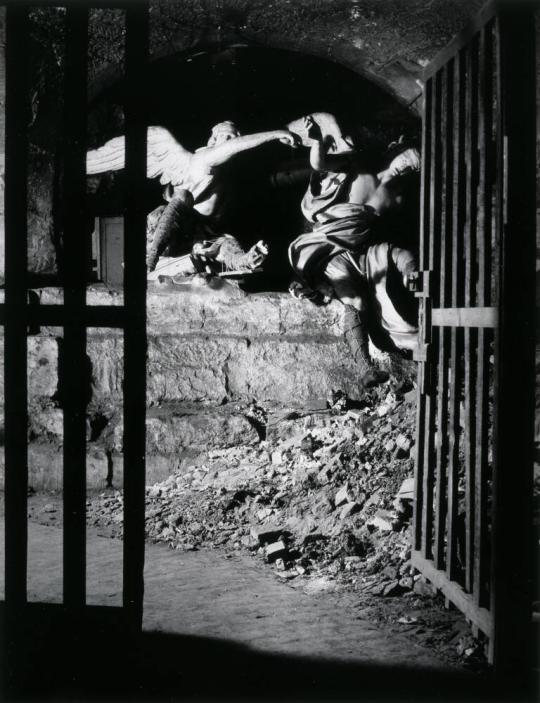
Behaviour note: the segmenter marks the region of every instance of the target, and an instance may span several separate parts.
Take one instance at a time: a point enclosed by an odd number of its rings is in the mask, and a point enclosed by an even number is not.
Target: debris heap
[[[410,566],[410,523],[413,495],[413,460],[415,391],[411,385],[393,383],[367,392],[361,403],[350,403],[340,392],[331,395],[327,408],[310,411],[267,411],[253,404],[245,413],[263,429],[264,440],[231,448],[211,451],[146,491],[146,534],[150,541],[167,543],[174,549],[187,550],[209,547],[251,551],[272,566],[281,579],[316,576],[344,582],[369,593],[386,596],[413,590],[415,583]],[[122,535],[122,493],[103,494],[87,503],[90,523],[109,530],[109,535]]]

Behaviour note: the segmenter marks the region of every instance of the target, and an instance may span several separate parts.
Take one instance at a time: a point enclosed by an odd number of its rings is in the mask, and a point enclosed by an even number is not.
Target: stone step
[[[213,449],[225,448],[259,441],[259,432],[246,416],[247,408],[232,404],[227,406],[213,407],[179,403],[148,408],[146,419],[147,484],[162,480],[188,460]],[[60,408],[49,406],[34,409],[29,419],[29,484],[35,489],[60,490],[62,485],[62,461],[63,414]],[[102,488],[112,481],[115,486],[120,486],[123,468],[122,443],[123,429],[120,414],[115,411],[99,435],[92,440],[93,433],[89,415],[87,438],[87,484],[89,488]],[[4,470],[3,451],[0,455],[0,485],[3,486]]]

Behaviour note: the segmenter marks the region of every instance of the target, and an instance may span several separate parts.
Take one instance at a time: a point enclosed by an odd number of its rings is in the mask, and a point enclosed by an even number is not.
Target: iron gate
[[[22,623],[32,620],[32,609],[27,598],[27,498],[28,482],[27,333],[37,325],[63,327],[63,361],[57,369],[62,396],[64,432],[63,453],[63,604],[52,620],[58,625],[98,627],[96,609],[86,604],[86,403],[83,385],[87,327],[119,328],[124,331],[124,524],[123,605],[111,620],[131,631],[139,631],[142,622],[144,543],[146,324],[145,214],[141,194],[146,178],[146,129],[141,114],[139,81],[147,60],[148,16],[145,2],[126,4],[125,96],[126,162],[127,194],[124,217],[130,236],[125,243],[124,305],[119,307],[89,306],[86,301],[87,255],[81,234],[84,230],[86,177],[87,50],[89,2],[65,3],[65,94],[63,160],[64,252],[67,262],[62,274],[64,301],[62,305],[32,305],[29,298],[27,264],[27,191],[29,92],[28,83],[29,3],[13,2],[6,7],[6,149],[5,194],[6,253],[5,303],[0,308],[5,334],[5,523],[6,544],[5,611],[6,673],[14,671],[21,656]],[[121,7],[123,3],[110,3],[110,7]]]
[[[530,626],[530,577],[532,573],[531,514],[534,402],[535,149],[534,16],[530,5],[491,4],[482,11],[475,25],[460,36],[427,67],[424,78],[423,161],[421,208],[419,377],[413,563],[489,640],[489,660],[504,669],[523,662],[529,651],[526,640]]]

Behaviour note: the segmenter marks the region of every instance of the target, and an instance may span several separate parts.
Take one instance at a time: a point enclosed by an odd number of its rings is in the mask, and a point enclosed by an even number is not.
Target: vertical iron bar
[[[142,621],[144,582],[145,464],[146,359],[146,217],[143,194],[146,175],[146,122],[144,112],[146,100],[139,87],[144,84],[148,49],[148,7],[146,1],[126,6],[126,96],[125,105],[126,127],[126,166],[127,198],[125,214],[124,261],[124,296],[126,312],[126,324],[124,338],[125,372],[124,381],[124,544],[123,601],[131,623],[135,629],[140,629]]]
[[[465,262],[465,307],[475,306],[476,248],[476,199],[477,159],[476,147],[477,125],[477,80],[478,58],[478,40],[475,34],[467,49],[466,115],[466,151],[467,155],[466,186],[466,208],[464,238]],[[466,543],[465,547],[466,559],[465,587],[468,592],[473,589],[474,547],[474,504],[476,473],[475,436],[476,411],[475,396],[475,370],[477,330],[470,328],[464,329],[465,395],[464,399],[465,409],[465,461],[466,483],[466,522],[465,527]]]
[[[452,179],[453,101],[453,59],[440,70],[442,81],[442,98],[440,128],[442,137],[440,146],[441,150],[442,170],[440,197],[441,201],[440,252],[440,269],[437,307],[447,307],[449,303],[451,252],[451,222],[453,183]],[[438,379],[437,394],[437,422],[438,440],[436,458],[436,511],[434,551],[434,560],[436,568],[445,569],[445,553],[447,512],[448,422],[449,358],[449,330],[443,326],[438,329],[439,337]]]
[[[454,136],[453,143],[453,186],[451,223],[452,251],[451,306],[456,307],[463,303],[461,295],[463,288],[463,233],[465,201],[465,145],[464,141],[465,113],[465,55],[462,49],[454,60],[454,88],[453,95],[455,109],[453,127]],[[449,473],[448,477],[447,574],[449,579],[454,580],[458,578],[458,495],[459,469],[460,404],[461,388],[463,380],[461,357],[463,353],[463,330],[455,327],[451,329],[450,352],[450,369],[451,375],[449,405]]]
[[[430,134],[432,103],[432,79],[428,79],[424,87],[424,114],[422,124],[422,181],[421,186],[420,219],[419,264],[420,276],[428,267],[428,259],[426,249],[427,238],[426,234],[429,224],[429,188],[431,163],[430,148]],[[425,363],[420,362],[419,366],[416,429],[415,476],[414,531],[414,550],[419,550],[422,545],[422,520],[424,501],[424,445],[426,406],[426,397],[422,389],[422,375],[425,370]],[[423,298],[420,302],[420,314],[424,319],[424,301]],[[420,328],[424,328],[425,320],[420,319]],[[420,343],[424,342],[421,338]]]
[[[66,8],[66,53],[64,110],[64,168],[63,191],[64,223],[64,255],[62,272],[65,289],[65,311],[70,323],[64,326],[64,337],[59,366],[59,376],[64,418],[63,466],[64,510],[63,555],[64,603],[71,607],[81,607],[85,604],[86,582],[86,528],[85,524],[86,480],[86,409],[90,380],[86,360],[86,331],[84,320],[87,269],[88,265],[85,208],[86,178],[85,174],[87,94],[86,90],[88,26],[88,10],[83,3]]]
[[[439,235],[441,219],[441,200],[440,196],[441,178],[440,130],[441,112],[441,77],[439,72],[432,80],[432,102],[430,132],[430,148],[429,217],[428,238],[424,243],[425,259],[430,271],[434,271],[439,259]],[[435,393],[432,386],[433,370],[426,364],[429,376],[425,387],[426,418],[425,422],[423,483],[422,550],[425,557],[431,559],[433,555],[434,496],[435,450]],[[435,277],[432,278],[434,290],[429,290],[429,297],[437,299],[439,282]],[[436,358],[438,335],[433,335],[430,358]],[[426,314],[424,321],[424,325],[431,325]],[[424,305],[429,305],[431,301],[424,298]]]
[[[28,416],[27,410],[27,185],[28,147],[27,127],[30,116],[28,89],[28,42],[29,30],[28,9],[24,4],[12,5],[6,7],[6,132],[5,155],[5,349],[4,369],[5,397],[5,595],[7,616],[13,621],[27,597],[27,496],[28,470],[27,437]]]
[[[489,409],[489,344],[490,332],[485,329],[478,329],[478,338],[476,381],[476,462],[477,476],[475,490],[474,541],[475,545],[473,590],[475,603],[482,606],[487,605],[487,585],[489,556],[488,531],[488,431]],[[477,302],[478,306],[487,306],[489,302],[489,243],[491,239],[491,189],[489,185],[488,154],[491,138],[492,80],[491,76],[492,62],[491,23],[481,29],[479,46],[478,97],[478,144],[479,172],[477,201],[478,207],[477,238],[478,261]]]

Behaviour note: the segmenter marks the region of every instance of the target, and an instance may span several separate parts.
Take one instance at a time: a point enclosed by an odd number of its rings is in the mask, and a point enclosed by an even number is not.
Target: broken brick
[[[275,450],[277,451],[272,452],[271,456],[271,460],[272,464],[277,465],[281,465],[283,462],[283,456],[281,451]]]
[[[398,570],[395,566],[389,565],[383,569],[382,574],[386,576],[391,580],[393,581],[397,579],[398,575]]]
[[[336,494],[334,499],[334,503],[336,507],[340,506],[351,501],[348,491],[348,486],[346,483]]]
[[[414,500],[414,478],[406,478],[403,482],[398,492],[396,497],[403,500]]]
[[[401,594],[402,590],[401,586],[399,585],[399,581],[396,580],[386,584],[381,594],[385,597],[390,597],[395,596]]]
[[[359,511],[361,507],[355,502],[348,502],[342,509],[340,515],[340,519],[342,520]]]
[[[367,525],[379,529],[383,531],[393,531],[393,520],[392,515],[389,511],[383,510],[378,510],[375,516],[368,520]]]
[[[257,540],[260,545],[265,545],[277,540],[283,532],[283,529],[275,525],[271,526],[268,525],[264,526],[252,526],[250,531],[253,538]]]
[[[419,578],[414,584],[414,592],[421,596],[425,597],[434,598],[437,592],[435,588],[429,583]]]
[[[287,548],[285,544],[282,540],[278,540],[278,541],[268,545],[267,546],[265,551],[267,560],[269,563],[276,561],[277,559],[286,557],[287,553]]]
[[[413,589],[414,581],[412,577],[410,576],[403,576],[399,581],[400,586],[404,589],[409,590]]]

